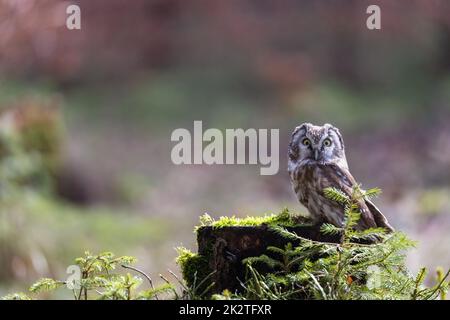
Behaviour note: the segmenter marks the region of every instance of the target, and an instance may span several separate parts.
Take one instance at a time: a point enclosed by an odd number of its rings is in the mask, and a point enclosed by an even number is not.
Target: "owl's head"
[[[293,131],[289,147],[289,151],[288,155],[289,159],[289,168],[292,165],[296,166],[301,163],[324,163],[335,163],[344,168],[348,168],[345,154],[345,150],[342,136],[337,128],[329,124],[326,124],[322,126],[316,126],[310,123],[303,123]]]

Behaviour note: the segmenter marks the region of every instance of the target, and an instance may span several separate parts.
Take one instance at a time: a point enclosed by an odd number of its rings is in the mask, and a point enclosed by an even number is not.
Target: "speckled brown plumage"
[[[300,201],[308,210],[316,223],[327,222],[337,226],[342,226],[344,222],[344,208],[342,204],[327,198],[324,194],[324,190],[329,187],[333,187],[339,189],[350,197],[354,186],[356,182],[348,169],[343,141],[338,129],[328,124],[321,127],[306,123],[296,128],[293,133],[289,148],[289,156],[288,169],[294,191]],[[389,232],[393,230],[384,216],[376,206],[369,199],[362,199],[357,202],[361,217],[355,229],[361,230],[374,227],[385,227]]]

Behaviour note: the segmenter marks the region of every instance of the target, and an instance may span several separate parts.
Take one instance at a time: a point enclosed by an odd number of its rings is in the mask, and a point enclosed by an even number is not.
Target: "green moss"
[[[194,295],[204,292],[211,284],[211,270],[208,263],[208,258],[202,255],[193,252],[186,248],[182,247],[177,247],[178,256],[175,261],[180,267],[182,274],[183,278],[186,282],[187,286],[193,291]]]
[[[278,214],[272,214],[263,216],[259,216],[255,217],[248,216],[244,218],[239,218],[234,216],[228,217],[221,217],[217,220],[215,220],[205,213],[204,215],[200,217],[200,225],[196,227],[195,231],[202,227],[206,226],[210,226],[214,228],[218,228],[236,226],[259,226],[263,224],[285,226],[283,227],[294,226],[300,224],[304,224],[308,222],[306,218],[299,216],[293,216],[286,207]]]

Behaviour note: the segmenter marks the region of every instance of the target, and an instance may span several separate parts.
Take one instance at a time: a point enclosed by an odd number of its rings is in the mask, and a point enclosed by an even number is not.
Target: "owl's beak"
[[[316,149],[314,151],[314,157],[316,161],[319,159],[319,151],[320,150]]]

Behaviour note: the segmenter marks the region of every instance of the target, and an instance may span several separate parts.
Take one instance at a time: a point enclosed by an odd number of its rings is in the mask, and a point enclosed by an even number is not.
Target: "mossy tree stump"
[[[245,277],[245,266],[242,262],[245,258],[259,256],[266,253],[269,246],[279,247],[283,247],[290,242],[294,245],[299,245],[299,240],[290,240],[283,237],[277,233],[267,224],[263,224],[256,226],[226,226],[218,228],[213,226],[202,226],[197,230],[198,256],[202,258],[203,264],[212,274],[211,282],[215,282],[210,293],[220,293],[226,289],[232,292],[241,290],[240,281],[244,281]],[[298,225],[294,227],[285,227],[288,231],[296,233],[300,237],[316,241],[339,243],[340,237],[335,235],[325,235],[320,232],[320,226],[304,225]]]

